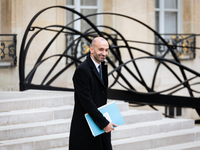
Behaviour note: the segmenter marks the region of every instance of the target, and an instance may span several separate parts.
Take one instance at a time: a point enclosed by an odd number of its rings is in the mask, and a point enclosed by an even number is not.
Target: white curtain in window
[[[87,15],[97,13],[97,9],[81,9],[81,13],[84,15]],[[91,28],[91,26],[83,20],[81,20],[81,32],[85,32],[87,29]],[[97,23],[97,16],[92,16],[87,18],[90,20],[95,26]]]
[[[176,10],[177,6],[177,0],[165,0],[165,8],[171,8],[169,9],[175,8]]]
[[[155,28],[158,33],[159,31],[159,21],[160,23],[159,17],[159,13],[161,12],[156,12],[156,22],[155,23],[156,27]]]
[[[177,12],[165,12],[165,33],[177,33]]]
[[[103,11],[101,9],[102,1],[100,0],[66,0],[67,7],[69,7],[83,14],[84,15],[94,14],[95,13]],[[74,24],[70,26],[77,30],[83,32],[90,28],[90,25],[87,25],[89,24],[82,20],[81,21],[77,21],[73,23]],[[80,17],[68,11],[66,15],[66,22],[67,24],[73,20],[74,20]],[[101,24],[101,15],[97,15],[97,16],[88,17],[88,18],[93,24],[98,25],[96,24]]]
[[[74,5],[74,0],[66,0],[66,5]]]
[[[84,6],[96,6],[97,4],[97,0],[81,0],[81,5]]]

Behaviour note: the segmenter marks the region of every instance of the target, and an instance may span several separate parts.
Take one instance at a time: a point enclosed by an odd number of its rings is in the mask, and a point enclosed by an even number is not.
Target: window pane
[[[83,15],[87,15],[95,13],[97,13],[97,9],[82,9],[81,12]],[[83,20],[81,20],[81,32],[83,32],[90,28],[91,28],[91,26]],[[93,17],[88,17],[88,18],[92,23],[96,25],[97,23],[97,16],[91,16]]]
[[[155,0],[155,8],[159,8],[159,0]]]
[[[97,0],[81,0],[81,5],[84,6],[97,6]]]
[[[174,33],[172,34],[177,33],[177,13],[175,12],[165,12],[165,33]]]
[[[155,29],[158,33],[159,31],[159,12],[156,12],[156,16]]]
[[[177,0],[165,0],[165,8],[177,8]]]
[[[74,14],[72,12],[68,11],[66,13],[66,24],[67,24],[74,20]],[[68,26],[74,28],[74,23],[72,24],[71,24]]]
[[[66,0],[66,5],[74,5],[74,0]]]

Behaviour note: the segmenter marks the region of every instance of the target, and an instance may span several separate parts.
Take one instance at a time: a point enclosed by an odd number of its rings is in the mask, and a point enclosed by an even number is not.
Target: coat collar
[[[105,88],[107,87],[107,81],[108,80],[104,80],[105,83],[103,83],[100,77],[96,67],[95,66],[95,65],[91,59],[90,55],[88,55],[86,60],[91,68],[93,72],[94,72],[98,79]],[[105,68],[105,64],[104,66],[105,62],[102,62],[101,64],[102,66],[102,70],[104,70],[103,73],[103,77],[105,74],[104,75]],[[103,78],[105,79],[105,77]]]
[[[95,67],[95,65],[91,59],[90,55],[88,55],[86,60],[87,60],[91,68],[92,66],[92,68]],[[102,68],[104,66],[105,62],[101,62]]]

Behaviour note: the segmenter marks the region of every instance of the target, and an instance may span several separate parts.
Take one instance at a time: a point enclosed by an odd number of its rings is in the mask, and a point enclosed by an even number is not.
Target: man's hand
[[[105,132],[108,133],[112,131],[113,129],[114,131],[114,127],[113,126],[117,127],[119,125],[114,124],[110,122],[104,129]]]

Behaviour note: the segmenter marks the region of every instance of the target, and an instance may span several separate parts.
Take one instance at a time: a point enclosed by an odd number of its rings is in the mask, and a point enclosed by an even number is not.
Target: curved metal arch
[[[182,82],[180,78],[178,76],[166,63],[162,62],[163,65],[175,76],[180,83]],[[130,47],[130,48],[141,52],[150,56],[155,56],[153,55],[152,54],[141,49],[139,49],[135,47]],[[122,48],[126,46],[115,46],[113,47],[118,47]],[[153,93],[153,91],[155,90],[151,89]]]
[[[80,59],[84,58],[87,54],[77,57],[77,53],[76,51],[73,57],[65,54],[71,46],[76,45],[75,50],[77,51],[78,43],[80,42],[82,38],[86,39],[88,41],[92,40],[87,38],[93,34],[98,35],[108,39],[112,41],[115,45],[109,47],[115,57],[115,58],[119,63],[118,67],[108,56],[107,61],[108,63],[114,70],[110,72],[117,72],[117,77],[112,73],[108,75],[113,75],[114,81],[110,87],[109,85],[109,90],[108,94],[109,98],[113,98],[112,92],[116,96],[120,96],[117,98],[122,98],[122,100],[128,101],[132,103],[135,101],[134,100],[130,100],[130,96],[136,98],[140,103],[139,99],[142,97],[143,101],[139,104],[147,104],[154,109],[153,104],[157,104],[165,106],[172,105],[179,106],[179,103],[173,102],[176,98],[184,101],[183,107],[199,108],[200,105],[199,98],[194,98],[193,93],[194,92],[198,93],[199,91],[192,89],[191,86],[194,85],[199,84],[198,82],[190,85],[189,83],[193,78],[200,77],[199,73],[182,65],[175,54],[172,47],[164,40],[160,34],[146,24],[134,18],[122,14],[114,13],[100,13],[92,14],[85,16],[74,10],[63,6],[51,6],[40,11],[32,18],[25,31],[21,46],[20,53],[20,61],[19,65],[20,75],[20,82],[21,90],[32,88],[55,90],[73,90],[73,89],[57,87],[52,87],[51,85],[55,80],[59,76],[65,71],[73,65],[77,66],[77,63],[81,63]],[[129,46],[129,40],[125,39],[125,37],[115,29],[111,27],[103,25],[95,26],[88,18],[95,15],[113,15],[127,18],[137,22],[145,27],[154,33],[154,35],[158,37],[168,49],[162,57],[156,57],[149,53],[141,49]],[[59,8],[67,10],[80,16],[81,17],[73,21],[65,26],[57,25],[52,25],[41,28],[36,26],[34,28],[32,25],[39,15],[48,10],[54,8]],[[56,32],[56,34],[46,46],[39,57],[31,71],[25,79],[25,61],[27,53],[32,42],[37,35],[43,30],[51,32]],[[162,95],[163,91],[155,91],[154,86],[156,79],[157,74],[161,64],[165,66],[174,76],[179,82],[179,84],[165,90],[166,91],[175,90],[167,95]],[[61,33],[71,34],[74,35],[78,35],[79,37],[70,43],[69,47],[66,48],[62,54],[53,55],[43,59],[44,53],[48,50],[50,46]],[[147,86],[147,85],[135,61],[140,59],[153,59],[159,62],[155,70],[154,75],[152,81],[151,88]],[[36,85],[32,84],[32,78],[35,73],[37,68],[44,62],[53,57],[59,57],[59,58],[54,65],[47,74],[41,84],[42,85]],[[47,82],[47,79],[58,63],[62,57],[73,58],[71,63],[70,63],[62,69],[49,80]],[[77,31],[69,27],[69,25],[80,19],[84,20],[90,25],[90,29],[89,29],[83,33]],[[146,88],[147,93],[143,93],[139,92],[133,86],[130,80],[123,74],[122,70],[123,66],[127,70],[129,74],[139,82],[142,86]],[[172,96],[175,92],[185,88],[189,89],[188,90],[190,95],[190,104],[187,104],[186,99],[189,97],[180,97]],[[127,48],[131,60],[127,62],[124,62],[120,55],[121,48]],[[120,39],[113,39],[107,32],[101,32],[98,28],[100,27],[106,28],[113,31]],[[137,50],[146,54],[150,56],[148,57],[133,58],[132,50]],[[183,81],[176,73],[166,62],[178,66],[180,70],[183,77]],[[139,77],[136,76],[129,67],[125,66],[129,63],[132,63],[134,68],[138,72]],[[164,58],[168,51],[170,51],[175,61],[170,61]],[[118,90],[112,89],[117,82],[122,87],[127,91],[122,90]],[[196,76],[188,79],[184,71],[188,71]],[[31,37],[27,42],[28,33],[34,31],[35,29],[39,29]],[[118,46],[116,42],[121,40],[125,44],[122,46]],[[118,81],[120,77],[123,81],[128,87],[128,88]],[[164,102],[156,102],[160,97],[164,99]],[[149,101],[150,96],[157,100],[154,101]],[[61,29],[59,30],[51,29],[51,27],[57,27]],[[115,53],[114,49],[116,49],[120,52]],[[123,97],[119,94],[125,94]],[[93,32],[89,32],[90,30],[94,30]],[[165,100],[165,99],[169,98],[169,101]],[[185,87],[180,87],[181,84]]]
[[[168,48],[168,49],[163,56],[164,57],[168,52],[169,51],[171,52],[175,60],[175,61],[180,63],[179,59],[177,57],[171,47],[172,46],[169,46],[167,42],[161,37],[161,35],[149,26],[142,22],[136,19],[129,16],[116,13],[112,13],[108,12],[109,13],[99,13],[91,14],[84,17],[88,17],[96,15],[103,15],[101,14],[110,15],[115,15],[127,18],[135,21],[141,24],[146,27],[150,30],[157,36],[160,38],[158,39],[162,39],[161,40]],[[152,87],[151,89],[155,88],[154,87],[154,85],[158,69],[159,69],[160,63],[160,61],[158,65],[157,64],[157,69],[155,71],[154,76],[152,82]],[[192,97],[193,95],[192,93],[189,85],[187,81],[184,85],[187,87],[189,92]],[[184,80],[188,80],[187,79],[185,72],[180,68],[180,70],[183,76]],[[74,20],[76,21],[80,19],[79,17],[78,19]],[[137,70],[139,74],[140,76],[140,72]],[[133,59],[132,56],[131,59]]]
[[[183,69],[184,69],[198,76],[200,76],[200,73],[197,72],[183,65],[181,65],[181,64],[171,60],[160,57],[152,56],[148,56],[150,57],[141,57],[130,60],[123,64],[119,66],[109,73],[108,76],[114,72],[116,71],[123,66],[124,66],[129,63],[136,60],[143,59],[154,59],[162,61],[165,61],[180,67]]]
[[[186,87],[181,87],[169,93],[168,95],[172,95],[172,94],[177,92],[185,88]],[[193,90],[191,87],[191,90],[196,93],[200,94],[200,91]],[[200,84],[200,82],[196,82],[198,83],[190,84],[191,86],[195,85]]]
[[[60,58],[60,56],[70,58],[75,61],[79,63],[82,63],[80,60],[68,55],[62,54],[55,54],[57,55],[52,55],[42,60],[38,63],[37,63],[36,67],[35,65],[33,69],[32,67],[32,69],[28,75],[27,75],[26,79],[29,80],[27,79],[31,78],[32,74],[34,74],[35,70],[43,63],[47,60],[53,57],[59,56]]]
[[[55,27],[59,27],[62,29],[59,31],[58,32],[48,44],[42,52],[35,64],[36,65],[41,61],[44,55],[47,51],[50,46],[57,37],[63,30],[63,29],[67,29],[72,31],[76,33],[77,34],[81,35],[81,37],[83,37],[89,41],[91,41],[91,39],[90,39],[85,35],[78,31],[72,28],[64,26],[58,25],[53,25],[49,26],[42,28],[33,34],[28,42],[26,46],[25,51],[27,54],[28,48],[29,48],[31,43],[37,34],[43,30],[47,28]],[[63,56],[61,56],[58,61],[57,61],[53,67],[49,72],[45,78],[47,78],[49,75],[53,70],[58,63],[62,57]],[[32,80],[32,78],[34,74],[33,72],[32,76],[28,82],[30,83]],[[67,48],[64,52],[63,54],[67,52],[66,51],[70,48]],[[43,84],[45,80],[44,78],[44,81],[41,83]],[[73,45],[73,43],[70,44]],[[26,82],[26,77],[25,80]],[[26,59],[26,56],[25,57]]]
[[[24,72],[26,52],[22,52],[24,51],[24,48],[28,34],[29,31],[33,23],[40,14],[49,9],[54,8],[60,8],[65,9],[72,12],[76,14],[82,18],[92,27],[93,27],[96,32],[100,35],[102,34],[99,31],[91,21],[85,17],[80,13],[74,10],[64,6],[50,6],[52,7],[48,7],[40,11],[32,18],[27,27],[23,37],[20,51],[20,56],[19,67],[19,71],[23,73],[21,73],[19,74],[20,80],[20,82],[23,81],[24,83],[24,79],[25,75]],[[20,84],[21,86],[19,87],[23,88],[23,83],[20,83]]]

